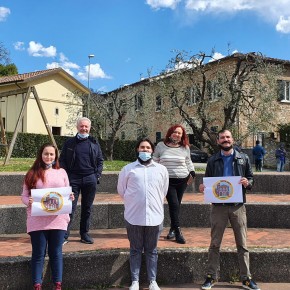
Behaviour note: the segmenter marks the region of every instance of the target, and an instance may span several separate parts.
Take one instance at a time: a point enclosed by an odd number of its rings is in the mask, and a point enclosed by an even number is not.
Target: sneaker
[[[151,281],[149,286],[149,290],[161,290],[158,285],[156,281]]]
[[[64,239],[63,244],[63,246],[69,242],[68,239]]]
[[[35,290],[41,290],[42,289],[42,285],[39,283],[37,283],[33,285],[34,289]]]
[[[207,275],[207,277],[201,288],[204,290],[211,289],[215,282],[216,282],[215,279],[213,279],[211,275]]]
[[[139,290],[139,281],[133,281],[130,287],[129,286],[129,290]]]
[[[62,290],[62,283],[61,282],[57,282],[56,281],[54,290]]]
[[[84,233],[86,234],[82,234],[81,237],[81,242],[87,244],[93,244],[94,242],[94,240],[90,237],[88,233]]]
[[[260,290],[260,289],[257,285],[251,278],[248,278],[242,282],[242,284],[243,288],[251,290],[252,289],[256,290]]]

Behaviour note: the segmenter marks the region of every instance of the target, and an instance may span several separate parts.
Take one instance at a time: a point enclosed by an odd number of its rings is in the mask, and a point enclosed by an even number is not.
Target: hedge
[[[11,157],[16,158],[35,158],[38,150],[43,143],[51,142],[48,135],[25,133],[18,133]],[[134,161],[136,158],[135,149],[136,141],[123,141],[117,140],[114,145],[114,152],[113,156],[114,160]],[[71,136],[61,136],[55,135],[54,137],[59,150],[61,150],[64,142]],[[99,142],[102,149],[103,154],[105,155],[106,150],[106,141],[100,140]],[[9,144],[10,144],[13,135],[14,134],[10,132],[6,132],[6,137]],[[0,157],[5,157],[5,147],[1,145],[0,152]],[[103,157],[106,159],[106,156]]]

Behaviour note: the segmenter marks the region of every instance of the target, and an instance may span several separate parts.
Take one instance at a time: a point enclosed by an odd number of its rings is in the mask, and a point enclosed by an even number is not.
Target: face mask
[[[152,153],[146,152],[139,152],[139,158],[143,161],[145,162],[151,159],[152,157]]]
[[[49,164],[45,164],[45,168],[48,169],[52,167],[54,164],[55,166],[55,161],[53,161],[53,162]]]
[[[89,137],[89,134],[84,134],[78,133],[78,135],[81,139],[85,139]]]

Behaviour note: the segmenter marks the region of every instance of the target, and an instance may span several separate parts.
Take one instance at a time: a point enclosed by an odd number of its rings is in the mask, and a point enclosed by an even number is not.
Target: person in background
[[[218,132],[217,139],[217,143],[220,149],[218,153],[212,155],[208,161],[205,174],[206,177],[242,176],[239,183],[242,185],[243,197],[243,201],[238,203],[212,203],[210,219],[211,223],[211,239],[208,257],[208,267],[206,279],[201,288],[205,290],[211,289],[217,280],[217,270],[219,266],[220,258],[220,248],[224,232],[229,220],[233,229],[238,253],[238,258],[243,288],[247,289],[260,290],[256,283],[252,279],[249,267],[249,253],[246,242],[247,236],[247,223],[246,208],[244,204],[246,201],[246,190],[251,189],[253,182],[253,174],[249,157],[245,154],[233,149],[233,145],[234,141],[231,132],[225,129]],[[205,184],[200,184],[199,188],[200,192],[204,192],[205,188]]]
[[[117,187],[118,192],[124,202],[125,210],[124,215],[127,231],[128,238],[130,243],[130,264],[132,283],[129,290],[139,290],[139,277],[141,265],[142,253],[143,249],[146,257],[147,275],[149,283],[149,290],[161,290],[156,282],[157,270],[157,262],[158,258],[157,249],[157,243],[163,226],[164,214],[164,201],[168,188],[168,174],[167,170],[164,166],[154,162],[152,159],[152,154],[154,150],[154,144],[147,138],[142,138],[136,145],[137,160],[123,167],[119,175]]]
[[[72,207],[72,212],[70,216],[71,219],[64,240],[64,244],[68,242],[68,238],[70,233],[70,229],[77,206],[78,199],[80,194],[82,195],[81,202],[80,234],[82,243],[93,244],[94,242],[93,238],[89,235],[89,231],[91,211],[97,188],[97,183],[99,183],[103,167],[103,158],[101,148],[97,140],[90,136],[91,122],[88,118],[82,117],[77,120],[77,130],[78,132],[75,137],[70,138],[64,143],[60,157],[60,166],[67,171],[72,189],[75,196]]]
[[[64,214],[44,216],[31,216],[31,209],[33,201],[31,194],[31,189],[54,188],[65,187],[69,187],[69,180],[66,171],[59,167],[58,152],[54,145],[48,143],[43,145],[42,145],[32,166],[25,176],[22,194],[21,197],[23,202],[27,207],[27,233],[30,235],[32,247],[32,256],[31,261],[32,279],[33,285],[35,290],[42,290],[42,276],[45,256],[47,249],[50,262],[51,272],[55,290],[60,290],[62,286],[63,263],[62,246],[65,233],[70,219],[68,214]],[[74,198],[73,194],[71,194],[72,201]]]
[[[286,159],[286,154],[287,154],[285,149],[284,144],[280,144],[278,148],[276,149],[275,154],[277,166],[277,172],[283,172],[285,167]]]
[[[184,193],[189,182],[192,181],[195,176],[195,170],[190,155],[189,143],[187,135],[183,126],[176,124],[168,129],[165,140],[158,143],[153,155],[154,161],[155,161],[163,165],[167,168],[169,175],[169,186],[166,198],[168,203],[171,222],[171,226],[166,239],[175,239],[177,243],[183,244],[187,243],[181,231],[179,218],[182,199]]]
[[[256,141],[256,145],[255,148],[254,146],[252,151],[255,163],[255,165],[256,171],[260,172],[262,171],[262,167],[264,155],[266,154],[265,148],[260,145],[260,141],[258,140]]]

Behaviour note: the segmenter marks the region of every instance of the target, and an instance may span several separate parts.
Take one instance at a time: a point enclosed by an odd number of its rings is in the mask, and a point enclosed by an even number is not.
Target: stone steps
[[[79,242],[78,228],[79,218],[78,211],[73,224],[73,231],[68,244],[64,246],[64,289],[86,289],[99,286],[105,289],[107,285],[129,285],[130,281],[129,260],[129,246],[124,225],[123,213],[124,209],[123,204],[119,196],[115,193],[117,173],[104,175],[102,181],[103,185],[98,188],[105,191],[96,195],[92,214],[91,233],[95,240],[94,245],[86,245]],[[257,282],[290,283],[290,191],[288,187],[290,180],[290,174],[286,173],[278,175],[266,174],[256,176],[256,190],[247,195],[248,235],[252,274]],[[187,241],[186,245],[182,245],[163,239],[169,228],[164,229],[159,241],[158,281],[160,285],[172,285],[184,283],[196,283],[200,284],[203,280],[207,265],[207,255],[210,238],[210,229],[209,218],[210,204],[203,204],[203,195],[191,192],[184,195],[181,213],[182,230]],[[31,247],[29,237],[26,233],[26,207],[21,203],[20,196],[21,190],[19,186],[24,175],[13,175],[9,177],[1,175],[0,180],[1,185],[0,192],[0,289],[31,289],[30,272],[30,264]],[[221,253],[220,280],[226,282],[233,281],[238,278],[238,268],[237,257],[232,229],[228,227],[225,232]],[[48,262],[46,260],[44,276],[44,288],[49,287],[50,273]],[[143,260],[141,275],[141,282],[146,283],[146,277],[145,264]],[[168,207],[165,203],[165,227],[169,227]],[[202,174],[196,178],[196,183],[190,191],[197,192],[196,187],[201,182]],[[8,181],[11,187],[9,191],[4,188]]]
[[[262,195],[256,194],[247,196],[248,203],[246,204],[248,220],[248,227],[253,228],[279,228],[290,229],[290,195]],[[124,208],[121,198],[116,194],[109,194],[104,193],[96,195],[95,201],[93,206],[91,222],[91,229],[105,229],[120,228],[124,227],[124,221],[123,216]],[[203,203],[203,194],[192,194],[188,193],[184,195],[180,216],[180,220],[182,227],[210,227],[209,214],[210,216],[210,205]],[[15,203],[15,197],[7,197],[1,196],[0,201],[0,218],[2,222],[0,224],[0,234],[13,234],[26,232],[26,208],[18,197],[17,204],[9,204],[8,200],[13,198]],[[77,230],[79,226],[80,212],[80,204],[78,207],[72,227],[72,230]],[[166,227],[170,225],[170,221],[168,211],[168,205],[165,203],[165,217],[164,224]],[[6,200],[7,205],[3,204]]]
[[[268,172],[261,172],[255,173],[254,179],[255,181],[252,193],[277,194],[290,194],[290,187],[288,186],[290,183],[290,172]],[[19,195],[21,192],[23,182],[25,174],[25,172],[15,173],[6,173],[0,172],[0,196]],[[98,192],[115,193],[118,177],[118,172],[104,172],[102,175],[101,182],[98,188]],[[193,184],[187,187],[187,192],[198,192],[198,187],[202,180],[204,173],[202,172],[197,172],[196,177]]]
[[[64,280],[65,289],[82,289],[94,286],[117,285],[128,285],[130,281],[129,260],[129,245],[124,227],[118,229],[104,229],[92,230],[91,234],[95,241],[94,245],[87,245],[79,242],[79,236],[77,231],[72,232],[69,243],[63,247],[64,255]],[[188,243],[182,245],[164,239],[169,228],[165,228],[159,240],[158,282],[163,285],[171,285],[183,283],[199,283],[203,281],[207,266],[207,255],[210,238],[210,228],[184,228],[183,233]],[[290,250],[289,246],[290,230],[276,229],[250,229],[248,233],[248,245],[250,252],[251,268],[252,274],[256,281],[276,283],[290,283]],[[0,235],[1,252],[0,257],[0,273],[1,289],[31,289],[30,272],[29,264],[31,252],[30,240],[28,234],[17,234],[13,235]],[[226,228],[221,251],[220,281],[228,282],[237,280],[239,275],[237,257],[232,229]],[[46,260],[44,278],[44,289],[47,289],[50,278],[48,262]],[[141,282],[146,284],[146,277],[145,264],[143,259],[141,275]]]

